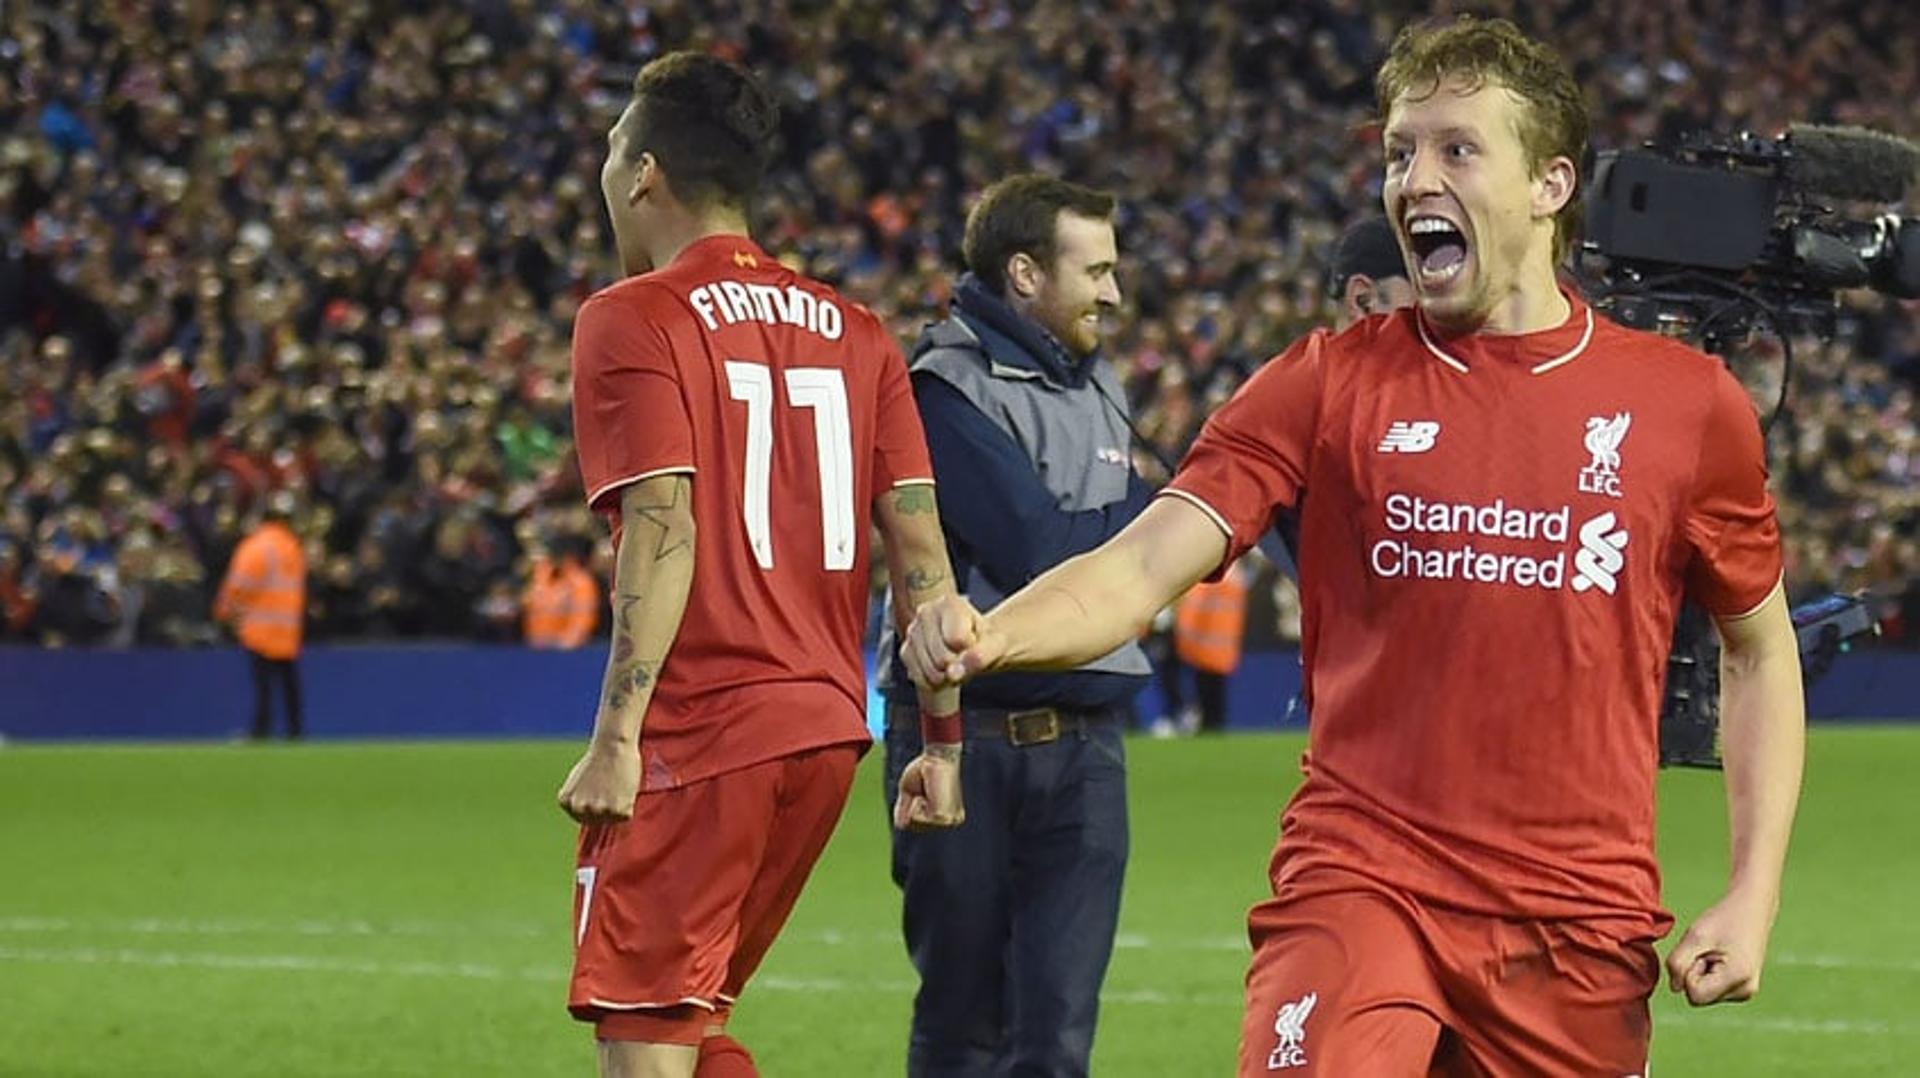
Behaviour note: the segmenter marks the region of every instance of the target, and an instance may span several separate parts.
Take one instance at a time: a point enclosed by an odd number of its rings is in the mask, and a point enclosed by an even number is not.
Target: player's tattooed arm
[[[637,641],[639,630],[638,617],[643,595],[616,594],[614,603],[613,636],[609,667],[605,680],[602,701],[602,710],[617,713],[623,711],[637,694],[650,692],[661,663],[640,659]]]
[[[931,484],[915,484],[895,488],[881,497],[890,499],[893,510],[900,515],[921,515],[932,514],[936,511],[937,505],[934,488]]]
[[[894,488],[881,494],[876,501],[876,522],[881,530],[888,568],[895,595],[894,614],[902,629],[919,605],[954,591],[944,536],[939,525],[934,487],[930,484],[914,484]]]
[[[920,606],[956,592],[945,540],[939,522],[935,489],[931,484],[911,484],[890,489],[876,498],[875,515],[882,534],[893,596],[891,613],[902,636]],[[949,713],[958,707],[957,690],[949,688],[936,691],[921,690],[921,707],[940,713]]]
[[[949,582],[947,574],[937,569],[916,566],[907,570],[903,578],[908,597],[914,607],[925,601],[929,601],[953,589],[949,588],[942,589],[941,585]]]
[[[630,746],[637,740],[658,676],[678,631],[693,578],[695,528],[692,514],[691,475],[669,474],[642,480],[623,489],[621,503],[623,535],[614,566],[612,641],[594,732],[596,744]]]
[[[904,564],[901,578],[910,611],[953,590],[943,537],[930,558],[926,551],[902,552]],[[926,527],[928,539],[940,536],[934,489],[931,485],[918,484],[894,489],[884,497],[891,500],[892,515],[898,519],[921,518],[932,523],[929,528],[915,521],[914,528]]]

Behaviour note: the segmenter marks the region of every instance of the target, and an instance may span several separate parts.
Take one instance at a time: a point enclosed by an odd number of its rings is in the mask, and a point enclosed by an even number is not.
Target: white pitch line
[[[324,938],[439,937],[482,939],[490,937],[539,938],[564,936],[568,927],[559,921],[549,924],[504,919],[472,921],[411,919],[383,920],[355,919],[179,918],[89,919],[25,916],[0,916],[0,936],[115,934],[200,937],[271,935]],[[1770,966],[1920,976],[1920,960],[1858,957],[1815,953],[1784,952],[1769,956]],[[1247,953],[1248,945],[1243,936],[1157,936],[1122,932],[1115,939],[1115,950],[1189,951]],[[826,946],[900,946],[898,932],[869,929],[852,930],[829,928],[786,932],[782,940]]]
[[[1782,965],[1791,967],[1884,973],[1920,974],[1920,960],[1861,959],[1844,956],[1788,953],[1771,956],[1767,959],[1768,965]]]
[[[77,948],[67,949],[0,947],[0,963],[191,968],[255,972],[308,973],[494,981],[527,981],[556,985],[566,982],[566,972],[558,967],[508,967],[479,963],[394,962],[295,955],[241,955],[195,952],[158,952],[121,949]],[[1850,1036],[1920,1036],[1920,1024],[1865,1020],[1770,1017],[1723,1010],[1709,1013],[1682,1012],[1657,1018],[1656,1026],[1709,1026],[1779,1034]],[[752,990],[817,994],[911,994],[918,986],[906,979],[855,980],[767,975],[753,980]],[[1101,994],[1102,1005],[1232,1009],[1242,1005],[1238,992],[1175,993],[1146,989],[1109,989]]]
[[[445,936],[472,937],[478,935],[533,937],[565,933],[563,921],[548,929],[526,922],[494,921],[468,922],[429,920],[378,921],[359,919],[340,920],[236,918],[188,919],[139,918],[133,919],[79,919],[21,916],[0,918],[0,933],[53,934],[100,932],[148,935],[221,936],[248,935],[288,935],[320,937]]]
[[[1753,1017],[1722,1010],[1710,1012],[1683,1011],[1654,1018],[1655,1030],[1673,1025],[1728,1028],[1787,1034],[1806,1035],[1884,1036],[1894,1034],[1920,1037],[1920,1024],[1896,1024],[1875,1020],[1819,1019],[1779,1017]]]
[[[124,949],[77,948],[67,949],[31,948],[0,948],[0,962],[67,965],[121,965],[162,968],[199,968],[246,971],[359,974],[381,976],[448,978],[455,979],[565,981],[565,973],[553,968],[524,968],[516,970],[479,963],[392,962],[293,955],[256,955],[195,952],[161,952]]]

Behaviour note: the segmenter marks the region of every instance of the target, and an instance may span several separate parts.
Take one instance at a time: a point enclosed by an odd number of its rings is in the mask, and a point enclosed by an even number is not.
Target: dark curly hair
[[[666,174],[674,196],[692,206],[718,203],[743,208],[756,192],[771,159],[778,117],[777,107],[761,87],[742,69],[715,56],[682,50],[662,56],[645,65],[635,78],[631,107],[624,122],[627,126],[626,158],[630,164],[644,152],[652,153]]]

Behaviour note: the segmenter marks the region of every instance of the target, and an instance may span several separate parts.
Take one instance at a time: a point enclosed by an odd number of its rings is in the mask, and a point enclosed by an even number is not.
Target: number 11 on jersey
[[[832,368],[790,368],[783,373],[788,406],[812,411],[820,488],[825,570],[846,571],[853,567],[856,535],[853,496],[854,478],[848,400],[842,371]],[[759,363],[731,359],[724,364],[731,398],[748,406],[742,515],[755,561],[764,571],[774,568],[774,554],[770,521],[771,469],[774,434],[773,424],[774,384],[770,367]]]

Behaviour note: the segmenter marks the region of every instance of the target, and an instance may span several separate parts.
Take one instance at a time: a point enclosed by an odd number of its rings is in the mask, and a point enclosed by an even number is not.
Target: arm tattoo
[[[683,474],[675,477],[664,505],[655,500],[643,503],[636,497],[622,506],[625,526],[631,530],[643,522],[653,526],[658,531],[651,557],[657,562],[691,548],[691,538],[685,531],[674,526],[672,516],[680,510],[690,491],[689,478]]]
[[[619,712],[637,694],[650,688],[660,664],[656,662],[641,661],[617,669],[609,676],[603,704],[608,711]]]
[[[934,489],[931,485],[915,484],[895,489],[891,494],[894,510],[901,515],[916,515],[934,512],[937,504]]]
[[[689,475],[675,475],[667,483],[650,480],[627,489],[622,496],[621,517],[624,532],[615,564],[612,603],[612,645],[604,678],[595,735],[638,736],[647,702],[657,682],[677,630],[684,594],[679,589],[690,576],[695,555]]]
[[[603,702],[609,710],[619,710],[635,693],[648,687],[659,664],[637,661],[637,614],[644,597],[622,589],[615,596],[612,667],[607,676]]]
[[[904,582],[908,591],[917,597],[937,586],[947,579],[947,573],[937,570],[932,570],[922,567],[913,567],[905,573]]]
[[[618,669],[633,659],[637,649],[634,638],[636,610],[643,598],[636,594],[620,592],[615,595],[613,622],[613,662]]]

